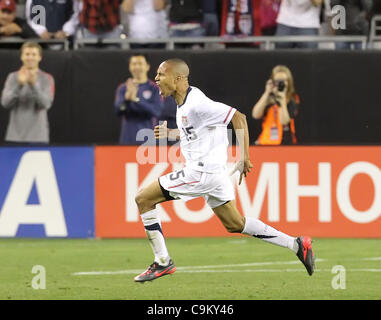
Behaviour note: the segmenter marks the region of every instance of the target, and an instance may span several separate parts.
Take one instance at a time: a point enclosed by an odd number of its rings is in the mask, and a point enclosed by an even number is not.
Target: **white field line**
[[[299,264],[300,262],[296,260],[292,260],[294,261],[286,261],[280,262],[282,261],[274,262],[260,262],[240,264],[229,264],[221,265],[187,266],[182,266],[176,267],[176,271],[203,269],[225,268],[230,267],[236,267],[259,266],[271,265],[290,264]],[[72,274],[73,275],[102,275],[107,274],[105,275],[116,274],[126,274],[132,273],[139,272],[143,271],[141,269],[137,270],[138,269],[134,270],[129,269],[131,270],[108,271],[81,272],[77,272]]]
[[[294,261],[287,261],[267,262],[259,262],[240,264],[234,264],[216,265],[196,266],[187,266],[176,268],[181,270],[194,269],[210,269],[219,268],[240,267],[258,266],[279,265],[289,265],[300,264],[300,261],[296,260],[292,260]],[[316,259],[316,262],[323,261],[322,259]]]
[[[176,267],[176,270],[180,272],[203,272],[202,270],[216,269],[220,268],[227,268],[252,267],[259,266],[282,265],[299,265],[301,261],[295,260],[291,261],[286,261],[264,262],[259,262],[239,264],[210,265],[198,266],[182,266]],[[73,276],[92,275],[111,275],[126,274],[141,273],[143,269],[131,269],[127,270],[107,271],[78,272],[72,274]],[[213,272],[225,272],[226,269],[216,270]],[[317,262],[327,261],[324,259],[316,259],[316,263]],[[240,272],[243,270],[233,270],[228,272]],[[204,272],[209,272],[208,270]]]
[[[106,275],[111,275],[130,274],[139,274],[144,270],[140,269],[131,269],[129,270],[110,271],[101,271],[83,272],[76,272],[71,274],[71,275],[76,276],[86,276],[91,275],[89,276]]]
[[[301,261],[295,260],[291,261],[285,261],[263,262],[258,262],[239,264],[210,265],[198,266],[180,266],[176,268],[176,272],[189,273],[215,273],[222,272],[226,273],[243,272],[305,272],[305,268],[291,269],[225,269],[228,268],[253,267],[260,266],[283,265],[299,265]],[[132,274],[138,274],[142,272],[142,269],[127,269],[129,270],[106,271],[101,271],[79,272],[72,273],[73,276],[86,276],[109,275]],[[353,269],[345,269],[350,272],[381,272],[381,269],[369,268],[351,268]],[[371,257],[359,259],[365,261],[381,261],[381,257]],[[316,269],[317,272],[331,272],[331,269]],[[316,262],[326,262],[328,259],[316,259]]]
[[[306,272],[305,268],[300,268],[296,269],[239,269],[241,270],[235,269],[222,269],[216,270],[210,269],[206,269],[178,270],[177,268],[176,272],[185,273],[273,273],[296,272]],[[72,276],[87,276],[110,275],[133,274],[138,274],[142,272],[142,269],[135,269],[137,270],[130,269],[132,270],[110,271],[86,272],[81,272],[73,273]],[[351,272],[381,272],[381,269],[372,269],[360,268],[358,269],[346,269],[346,271]],[[315,272],[331,272],[333,269],[316,269]]]
[[[200,270],[180,270],[180,272],[185,273],[240,273],[244,272],[253,273],[264,273],[268,272],[272,273],[287,272],[305,272],[307,271],[303,268],[300,268],[296,269],[247,269],[235,270],[237,269],[231,270],[227,269],[217,270],[208,269]],[[361,269],[346,269],[346,271],[353,272],[381,272],[381,269],[367,269],[363,268],[363,269],[359,268]],[[316,272],[330,272],[333,270],[331,269],[315,269]]]

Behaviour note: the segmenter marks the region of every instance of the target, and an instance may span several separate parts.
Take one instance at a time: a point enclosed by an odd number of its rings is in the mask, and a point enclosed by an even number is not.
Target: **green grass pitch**
[[[80,300],[93,299],[164,300],[170,299],[193,300],[209,300],[300,299],[381,299],[381,239],[314,239],[313,247],[318,260],[316,264],[317,270],[311,278],[296,257],[291,251],[248,237],[228,237],[226,238],[197,238],[167,239],[168,249],[178,269],[175,274],[142,284],[133,282],[133,277],[144,270],[153,260],[152,252],[147,239],[0,239],[0,255],[2,259],[2,265],[0,273],[0,300],[24,299],[76,299]],[[32,283],[33,277],[40,275],[31,273],[34,265],[44,266],[46,273],[46,289],[34,289]],[[338,283],[337,273],[332,273],[332,268],[336,265],[343,265],[345,272],[345,280],[341,272],[341,284],[345,289],[334,289],[331,282]]]

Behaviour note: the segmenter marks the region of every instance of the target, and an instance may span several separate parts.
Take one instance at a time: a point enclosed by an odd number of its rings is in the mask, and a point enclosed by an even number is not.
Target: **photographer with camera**
[[[262,131],[256,142],[257,145],[288,145],[297,143],[295,132],[295,119],[299,110],[299,97],[295,92],[293,77],[291,72],[287,66],[278,65],[272,69],[271,77],[266,83],[265,91],[262,96],[252,109],[252,117],[255,119],[262,119]]]

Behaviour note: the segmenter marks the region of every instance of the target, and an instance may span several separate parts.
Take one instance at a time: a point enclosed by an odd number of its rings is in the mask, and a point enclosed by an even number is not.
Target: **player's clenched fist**
[[[158,139],[167,138],[168,136],[167,120],[162,123],[162,125],[155,126],[154,130],[155,138]]]

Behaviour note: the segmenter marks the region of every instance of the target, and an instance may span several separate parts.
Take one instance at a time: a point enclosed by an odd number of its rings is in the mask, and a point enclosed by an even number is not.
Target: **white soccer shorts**
[[[225,172],[216,174],[217,173],[207,173],[198,171],[184,167],[183,169],[172,172],[160,177],[159,182],[161,186],[164,190],[168,191],[169,195],[175,199],[180,199],[187,201],[199,197],[203,197],[210,207],[213,208],[220,206],[227,202],[235,199],[235,194],[233,186],[229,176]]]

